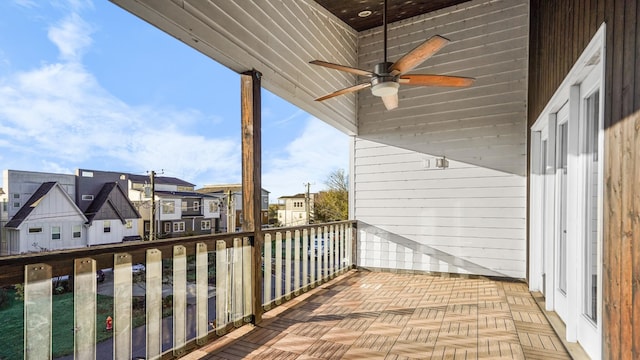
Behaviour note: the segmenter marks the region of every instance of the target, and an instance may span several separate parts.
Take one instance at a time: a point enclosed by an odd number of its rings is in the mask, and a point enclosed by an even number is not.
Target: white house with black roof
[[[59,183],[55,182],[46,182],[41,184],[9,221],[5,226],[7,233],[10,254],[15,254],[82,247],[87,245],[86,217]]]
[[[131,240],[141,240],[138,230],[138,221],[141,217],[135,207],[128,199],[127,195],[117,182],[111,182],[104,184],[89,206],[85,211],[86,215],[89,235],[87,245],[94,245],[105,244]]]

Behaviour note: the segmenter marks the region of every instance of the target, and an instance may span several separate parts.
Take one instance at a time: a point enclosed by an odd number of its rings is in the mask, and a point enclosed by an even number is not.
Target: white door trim
[[[584,314],[584,262],[582,258],[584,252],[583,237],[586,236],[583,224],[585,220],[584,211],[586,188],[584,179],[586,170],[580,149],[583,115],[583,98],[590,94],[579,87],[582,83],[597,79],[596,86],[600,88],[599,118],[602,122],[604,111],[605,57],[606,27],[604,23],[597,32],[545,107],[530,130],[537,133],[547,126],[550,132],[557,127],[555,116],[565,103],[569,100],[568,141],[569,153],[567,179],[567,251],[568,255],[567,278],[567,294],[566,313],[563,317],[566,327],[566,337],[568,341],[579,342],[585,351],[593,358],[601,357],[602,339],[602,206],[603,161],[599,161],[598,198],[598,237],[597,322],[590,321]],[[553,191],[552,203],[547,202],[547,209],[542,209],[543,201],[533,199],[542,195],[543,183],[557,183],[548,175],[549,171],[542,181],[539,174],[532,175],[530,193],[531,202],[530,207],[530,272],[532,276],[530,283],[531,290],[542,290],[542,274],[546,274],[547,285],[546,300],[547,310],[556,310],[555,305],[560,299],[554,299],[557,275],[556,261],[544,261],[543,256],[547,259],[555,259],[555,246],[548,239],[553,239],[557,225],[548,226],[554,233],[549,237],[541,232],[542,222],[550,217],[555,220],[557,216],[547,214],[558,210],[554,204],[556,198],[557,188]],[[531,164],[538,164],[540,153],[539,144],[532,140],[541,138],[532,135]],[[603,131],[600,131],[598,139],[598,154],[603,160]],[[549,133],[549,138],[554,144],[550,149],[555,148],[556,134]]]

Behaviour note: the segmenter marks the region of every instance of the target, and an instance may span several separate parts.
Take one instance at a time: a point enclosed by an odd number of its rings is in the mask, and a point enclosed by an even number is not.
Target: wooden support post
[[[253,321],[256,325],[261,321],[262,309],[262,257],[261,257],[263,238],[261,227],[261,205],[262,199],[261,172],[261,75],[256,69],[241,74],[241,101],[242,143],[242,196],[243,202],[242,231],[254,231],[253,244],[251,254],[252,268],[252,287]]]
[[[636,359],[640,353],[640,330],[637,325],[640,319],[640,228],[640,184],[637,179],[640,174],[640,112],[636,113],[609,126],[605,134],[605,160],[603,267],[603,358],[612,359]]]

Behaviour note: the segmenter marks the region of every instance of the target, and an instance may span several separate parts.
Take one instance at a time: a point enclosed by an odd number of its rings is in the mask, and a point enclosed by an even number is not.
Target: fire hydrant
[[[111,316],[108,316],[106,319],[106,330],[108,331],[112,330],[113,326],[113,320]]]

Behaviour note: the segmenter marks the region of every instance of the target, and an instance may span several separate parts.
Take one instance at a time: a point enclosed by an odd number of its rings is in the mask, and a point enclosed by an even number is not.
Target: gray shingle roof
[[[154,180],[156,184],[161,184],[181,186],[192,187],[196,185],[178,178],[172,177],[156,176]],[[129,174],[129,178],[132,182],[137,183],[148,183],[150,179],[149,180],[149,176],[141,175]]]

